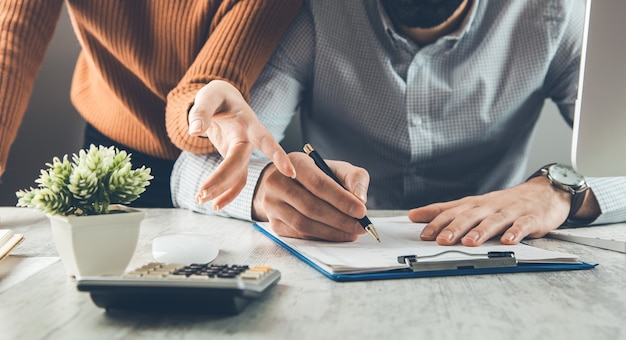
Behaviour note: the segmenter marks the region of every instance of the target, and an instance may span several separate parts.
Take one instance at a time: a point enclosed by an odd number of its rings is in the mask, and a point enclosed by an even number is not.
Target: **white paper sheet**
[[[362,235],[356,242],[341,242],[341,243],[305,240],[282,237],[275,234],[267,224],[259,223],[266,231],[279,239],[296,251],[332,273],[363,273],[407,267],[397,262],[397,257],[407,255],[428,256],[439,254],[451,250],[455,250],[473,254],[485,254],[490,251],[513,251],[519,262],[564,263],[577,263],[579,258],[575,255],[546,250],[524,244],[510,245],[503,245],[497,240],[492,240],[478,247],[467,247],[462,245],[450,246],[442,246],[430,241],[422,241],[419,236],[425,224],[413,223],[405,216],[383,218],[371,218],[380,236],[380,243],[367,235]],[[462,254],[446,253],[435,260],[446,260],[467,259]]]

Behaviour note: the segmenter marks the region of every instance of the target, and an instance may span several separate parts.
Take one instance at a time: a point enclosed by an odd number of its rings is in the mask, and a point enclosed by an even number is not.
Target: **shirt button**
[[[419,116],[415,116],[410,119],[410,125],[413,127],[422,125],[423,121],[421,117]]]

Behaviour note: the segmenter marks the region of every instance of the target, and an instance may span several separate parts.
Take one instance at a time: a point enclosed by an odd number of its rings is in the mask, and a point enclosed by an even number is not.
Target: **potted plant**
[[[123,273],[131,259],[137,243],[140,223],[145,216],[145,212],[124,206],[137,199],[145,190],[152,178],[150,168],[131,169],[131,155],[117,148],[91,145],[88,150],[81,150],[70,159],[66,155],[61,159],[55,157],[51,163],[46,163],[47,169],[41,170],[39,178],[35,180],[39,187],[15,192],[18,199],[17,206],[33,208],[43,211],[50,219],[55,246],[69,274],[73,276],[116,275]]]

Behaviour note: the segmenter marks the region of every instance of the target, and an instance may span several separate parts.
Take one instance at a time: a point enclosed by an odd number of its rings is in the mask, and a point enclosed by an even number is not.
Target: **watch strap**
[[[568,220],[572,219],[574,215],[578,212],[582,206],[585,198],[585,192],[589,187],[585,184],[584,188],[582,188],[576,191],[572,194],[571,201],[570,213],[568,215]]]

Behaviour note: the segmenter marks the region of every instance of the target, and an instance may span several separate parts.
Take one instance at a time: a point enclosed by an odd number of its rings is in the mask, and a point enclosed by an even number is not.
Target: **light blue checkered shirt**
[[[304,141],[312,143],[324,158],[344,160],[367,169],[371,177],[367,206],[371,209],[405,209],[510,187],[523,181],[533,131],[546,98],[553,99],[568,124],[572,122],[579,69],[584,11],[584,0],[526,0],[522,1],[476,0],[461,26],[454,32],[427,46],[419,46],[397,33],[376,0],[350,1],[313,0],[307,1],[252,90],[251,104],[261,120],[279,141],[295,112],[300,109]],[[197,155],[182,153],[175,166],[172,179],[174,205],[205,213],[212,213],[210,204],[198,205],[193,200],[201,181],[211,173],[221,159],[218,155]],[[626,178],[603,179],[590,177],[589,181],[604,213],[596,223],[626,220]],[[268,161],[257,151],[251,166],[247,186],[235,201],[223,209],[222,214],[243,219],[251,219],[251,202],[257,178]]]

